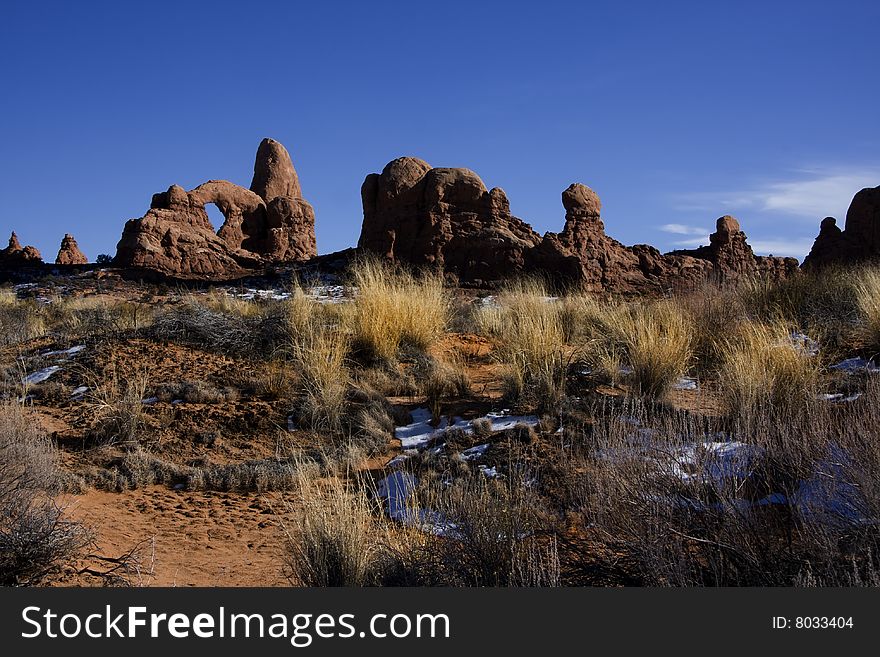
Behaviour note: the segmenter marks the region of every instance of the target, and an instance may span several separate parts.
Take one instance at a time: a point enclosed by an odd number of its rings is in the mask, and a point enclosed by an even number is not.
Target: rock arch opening
[[[215,233],[218,233],[226,220],[226,218],[218,206],[213,203],[205,203],[205,211],[213,228]]]

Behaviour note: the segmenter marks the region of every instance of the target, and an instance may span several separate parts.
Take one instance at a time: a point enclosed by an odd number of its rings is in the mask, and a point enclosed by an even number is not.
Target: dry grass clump
[[[89,541],[88,532],[80,525],[65,519],[62,510],[52,497],[61,489],[61,478],[57,468],[57,458],[54,448],[44,435],[39,432],[32,417],[28,417],[20,406],[5,404],[0,407],[0,585],[8,586],[38,585],[56,565],[73,559]]]
[[[40,307],[33,301],[17,301],[13,295],[11,299],[4,294],[5,300],[0,308],[0,346],[15,346],[46,334],[47,328],[45,320]]]
[[[381,531],[372,511],[372,506],[366,490],[361,487],[349,488],[339,476],[319,479],[307,470],[301,470],[296,503],[290,505],[292,519],[287,529],[287,549],[285,557],[288,577],[293,584],[304,586],[363,586],[378,583],[381,571]]]
[[[587,359],[595,367],[614,380],[620,376],[621,368],[628,367],[631,371],[623,370],[635,389],[640,394],[656,398],[663,397],[675,381],[687,372],[693,361],[693,348],[694,340],[693,325],[687,314],[674,300],[664,300],[611,307],[597,320],[598,324],[592,330],[594,336],[587,348]]]
[[[855,331],[857,346],[870,352],[872,356],[880,353],[880,269],[865,269],[858,273],[853,283],[859,315],[857,327]]]
[[[864,273],[870,277],[871,267],[840,267],[828,267],[820,271],[803,271],[783,281],[774,281],[763,278],[747,279],[741,282],[735,292],[749,317],[764,322],[784,321],[800,328],[822,343],[825,351],[844,356],[856,345],[854,330],[859,320],[858,284]]]
[[[565,347],[565,334],[559,305],[550,299],[543,283],[537,280],[521,280],[504,288],[498,299],[498,307],[487,307],[480,310],[479,321],[484,332],[499,339],[498,358],[508,366],[504,374],[504,386],[508,397],[516,403],[536,407],[540,410],[551,411],[557,407],[564,394],[567,370],[571,360],[570,350]]]
[[[425,272],[418,276],[376,258],[362,258],[352,268],[352,283],[358,288],[352,312],[347,315],[355,349],[374,360],[392,362],[397,359],[403,347],[423,352],[442,335],[447,323],[450,305],[441,276]]]
[[[470,393],[470,379],[465,368],[461,363],[454,360],[446,361],[432,358],[428,361],[422,384],[422,390],[426,397],[426,402],[435,422],[439,421],[444,403],[456,397],[464,397]]]
[[[146,416],[143,402],[148,388],[148,379],[145,373],[137,373],[122,378],[113,367],[103,380],[94,379],[85,400],[90,407],[93,419],[89,434],[95,440],[103,444],[115,444],[132,445],[136,443],[141,434]]]
[[[302,422],[306,424],[313,430],[327,430],[338,433],[342,430],[350,376],[346,367],[346,359],[350,343],[350,336],[339,327],[328,326],[313,322],[311,328],[306,328],[292,340],[287,349],[292,363],[299,376],[296,386],[297,400],[297,414]]]
[[[791,327],[783,322],[765,323],[751,321],[740,324],[722,343],[720,348],[722,361],[720,379],[728,412],[742,416],[753,413],[755,409],[764,406],[783,408],[793,408],[798,405],[814,401],[819,389],[820,375],[820,365],[819,360],[793,341]]]
[[[162,384],[156,389],[155,396],[159,401],[168,402],[179,400],[190,403],[205,404],[216,404],[232,402],[238,400],[240,395],[239,391],[235,388],[227,386],[219,388],[208,382],[197,380]]]

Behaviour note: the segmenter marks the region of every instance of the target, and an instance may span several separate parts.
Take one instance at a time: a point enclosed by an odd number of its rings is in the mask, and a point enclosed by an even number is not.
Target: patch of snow
[[[798,351],[810,356],[818,355],[819,351],[819,346],[818,342],[814,340],[807,335],[803,333],[795,331],[790,334],[790,341],[793,348]]]
[[[157,397],[148,397],[150,398],[145,398],[141,400],[141,403],[145,405],[149,405],[157,403],[160,399]]]
[[[485,465],[478,465],[479,469],[482,474],[489,478],[497,478],[501,477],[500,473],[497,470],[496,466],[491,467],[491,468]]]
[[[683,390],[698,390],[698,382],[696,378],[692,377],[680,377],[673,386],[674,389]]]
[[[462,460],[469,461],[482,456],[488,451],[491,444],[487,443],[472,447],[461,452]]]
[[[297,430],[296,424],[293,415],[289,415],[287,418],[287,430],[291,432],[293,432]]]
[[[23,383],[27,385],[32,385],[44,382],[61,369],[61,366],[51,366],[27,375],[23,379]]]
[[[391,519],[438,536],[454,536],[456,532],[456,526],[447,520],[438,512],[426,509],[414,509],[407,503],[417,485],[417,479],[411,474],[397,470],[378,483],[375,496],[384,501],[388,515]]]
[[[854,373],[863,371],[873,373],[880,372],[880,368],[874,363],[860,357],[853,357],[845,360],[829,367],[835,369],[843,371],[847,373]]]
[[[430,411],[426,408],[419,408],[411,411],[412,423],[395,429],[395,438],[401,441],[401,446],[405,449],[424,447],[440,434],[448,427],[448,419],[443,417],[436,428],[431,425],[432,416]]]
[[[846,403],[854,401],[858,399],[862,396],[862,392],[858,391],[846,396],[842,393],[824,393],[817,396],[819,400],[832,402],[833,403]]]
[[[60,356],[71,356],[76,354],[82,351],[86,348],[85,345],[77,345],[65,350],[59,350],[47,352],[41,355],[45,357]]]
[[[89,386],[80,386],[73,390],[70,396],[72,400],[82,397],[89,390]]]

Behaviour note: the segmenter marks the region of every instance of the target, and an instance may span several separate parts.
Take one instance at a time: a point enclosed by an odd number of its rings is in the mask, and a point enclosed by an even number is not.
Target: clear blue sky
[[[145,213],[152,193],[177,183],[189,188],[214,177],[249,186],[255,149],[263,136],[276,138],[290,149],[307,199],[315,206],[320,253],[356,244],[362,217],[359,190],[364,177],[399,155],[416,155],[436,166],[466,166],[507,192],[513,212],[542,232],[563,227],[560,192],[575,180],[589,185],[601,195],[607,233],[628,244],[646,241],[666,250],[703,241],[719,215],[737,215],[758,252],[804,256],[824,215],[841,219],[852,196],[860,187],[880,185],[880,5],[877,1],[725,2],[457,2],[48,2],[6,0],[0,18],[0,66],[3,92],[0,138],[0,234],[13,230],[53,260],[64,231],[73,232],[88,256],[114,251],[125,220]]]

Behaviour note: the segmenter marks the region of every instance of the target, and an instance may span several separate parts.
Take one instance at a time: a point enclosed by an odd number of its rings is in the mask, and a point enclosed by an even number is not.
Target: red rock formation
[[[708,261],[713,264],[713,275],[715,279],[724,282],[734,281],[740,278],[756,276],[764,276],[775,279],[785,278],[795,273],[798,269],[797,259],[762,256],[755,256],[737,219],[728,215],[719,218],[716,223],[716,232],[710,235],[710,244],[693,250],[673,252],[677,254],[688,255]]]
[[[79,248],[77,242],[71,234],[65,234],[55,261],[56,264],[65,265],[77,265],[88,264],[88,259]]]
[[[573,184],[561,194],[567,218],[562,232],[539,236],[528,224],[510,215],[508,200],[500,189],[487,190],[477,175],[468,169],[434,169],[417,158],[400,158],[389,163],[381,174],[369,174],[362,187],[364,219],[358,247],[416,266],[436,266],[457,277],[463,285],[489,285],[522,273],[541,272],[558,282],[583,286],[586,290],[630,293],[657,292],[671,288],[691,286],[708,279],[730,280],[749,275],[786,276],[797,270],[797,260],[755,257],[735,219],[722,216],[708,246],[691,251],[682,251],[664,255],[650,245],[625,246],[605,234],[599,197],[585,185]]]
[[[5,249],[0,250],[0,267],[9,268],[42,264],[42,257],[39,251],[33,246],[28,246],[22,247],[14,230],[11,234],[8,245]]]
[[[358,247],[413,265],[438,267],[469,285],[488,285],[502,280],[523,268],[525,254],[542,240],[526,223],[511,215],[507,198],[500,188],[487,189],[480,178],[471,170],[460,168],[432,168],[425,161],[405,156],[390,162],[380,174],[369,174],[362,187],[364,219]]]
[[[288,152],[279,142],[264,138],[257,152],[251,191],[224,180],[211,180],[188,192],[176,185],[153,196],[151,207],[144,217],[127,221],[117,248],[115,263],[119,266],[150,270],[174,278],[217,280],[236,278],[271,264],[304,261],[317,255],[314,231],[314,211],[302,197],[299,182]],[[216,234],[204,208],[207,203],[214,203],[224,216],[224,223]]]
[[[803,262],[803,267],[817,269],[836,264],[848,264],[880,259],[880,186],[873,188],[865,188],[858,192],[853,199],[847,212],[844,230],[837,227],[834,217],[827,217],[821,222],[820,231],[810,252]]]

